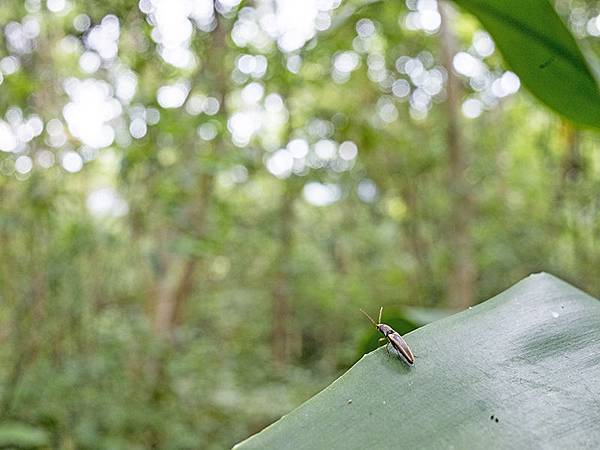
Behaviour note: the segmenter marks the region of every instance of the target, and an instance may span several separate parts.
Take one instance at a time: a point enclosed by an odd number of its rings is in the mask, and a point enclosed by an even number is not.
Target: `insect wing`
[[[388,335],[387,337],[390,343],[396,351],[397,351],[405,358],[408,363],[413,364],[414,362],[414,356],[408,345],[404,339],[396,332],[395,332]]]

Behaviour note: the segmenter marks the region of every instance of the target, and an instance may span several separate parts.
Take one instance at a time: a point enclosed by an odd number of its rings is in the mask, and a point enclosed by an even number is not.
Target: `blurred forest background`
[[[357,308],[375,312],[381,304],[389,308],[386,316],[411,328],[489,298],[531,272],[547,270],[598,296],[600,256],[600,135],[576,129],[524,91],[518,76],[507,68],[492,39],[473,16],[435,0],[378,1],[330,0],[130,0],[2,0],[0,12],[0,430],[25,440],[48,439],[51,447],[69,449],[222,449],[256,432],[331,382],[360,357],[373,330]],[[554,6],[573,33],[590,50],[600,49],[600,6],[597,1],[559,0]]]

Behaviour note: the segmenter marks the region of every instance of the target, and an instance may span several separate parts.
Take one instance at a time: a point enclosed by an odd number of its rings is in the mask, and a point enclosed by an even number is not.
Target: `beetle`
[[[414,365],[414,355],[406,342],[398,332],[388,325],[381,322],[383,307],[380,307],[379,316],[377,324],[371,317],[371,316],[361,309],[360,310],[375,326],[377,330],[385,336],[379,340],[387,340],[389,343],[406,361],[410,365]]]

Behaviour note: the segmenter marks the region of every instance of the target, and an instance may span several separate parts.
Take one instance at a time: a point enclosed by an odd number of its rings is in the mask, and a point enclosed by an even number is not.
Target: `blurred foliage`
[[[444,60],[437,2],[316,2],[241,2],[199,2],[192,12],[191,2],[36,0],[3,0],[0,9],[0,424],[26,424],[48,435],[55,449],[147,449],[224,448],[259,430],[326,385],[356,360],[365,335],[373,331],[357,308],[375,312],[381,304],[394,317],[421,324],[409,311],[438,310],[443,314],[462,305],[451,289],[461,268],[455,254],[457,238],[468,240],[473,278],[464,286],[478,299],[486,299],[532,271],[548,270],[598,296],[600,155],[598,134],[577,130],[525,93],[474,16],[452,11],[453,61]],[[581,2],[557,2],[556,9],[586,50],[597,51],[600,26],[597,4]],[[452,181],[447,128],[455,122],[465,144],[460,193],[471,206],[467,228],[458,233],[455,223],[465,211]],[[446,84],[450,74],[461,82],[457,110],[448,109]]]

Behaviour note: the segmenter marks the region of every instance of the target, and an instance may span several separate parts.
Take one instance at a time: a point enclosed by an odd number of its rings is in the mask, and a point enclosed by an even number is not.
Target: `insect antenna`
[[[371,322],[377,327],[377,323],[372,319],[370,315],[363,310],[361,309],[359,309],[370,321]]]
[[[383,306],[381,307],[380,308],[378,322],[379,323],[381,323],[382,316]]]

